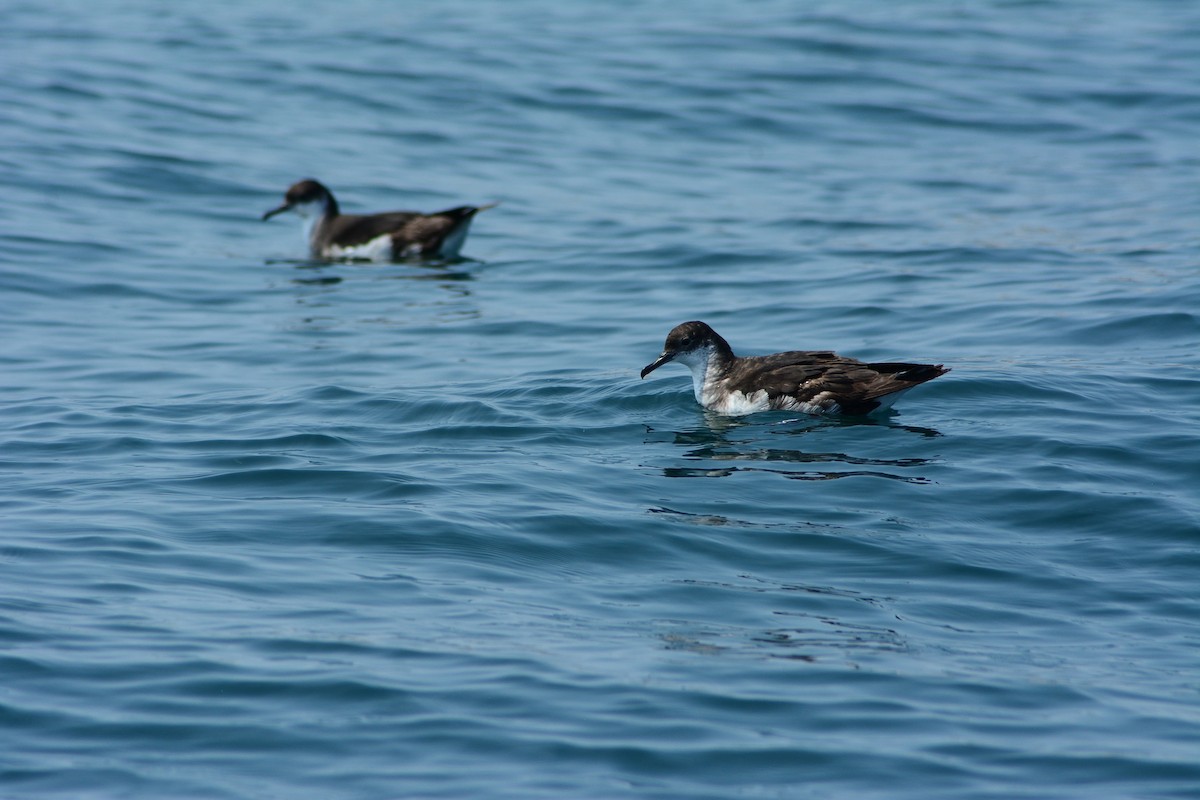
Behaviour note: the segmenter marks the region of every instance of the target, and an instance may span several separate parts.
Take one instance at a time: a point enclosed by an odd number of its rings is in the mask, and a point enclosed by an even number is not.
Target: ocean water
[[[444,2],[438,4],[13,0],[0,18],[0,797],[249,800],[433,798],[1200,798],[1200,86],[1200,6],[1163,0],[878,3]],[[742,354],[828,348],[866,359],[941,362],[953,369],[876,419],[825,419],[775,413],[728,419],[702,411],[678,365],[637,379],[675,323],[706,319]],[[501,202],[477,220],[459,262],[331,265],[309,260],[296,219],[259,220],[301,176],[323,179],[350,212]]]

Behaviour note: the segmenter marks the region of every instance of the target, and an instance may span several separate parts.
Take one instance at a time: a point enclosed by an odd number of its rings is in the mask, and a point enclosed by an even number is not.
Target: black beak
[[[671,361],[675,358],[675,353],[664,352],[658,359],[644,367],[641,371],[640,375],[642,379],[655,370],[665,364]]]
[[[270,219],[271,217],[289,210],[292,208],[291,203],[285,203],[276,208],[264,213],[261,219],[264,221]]]

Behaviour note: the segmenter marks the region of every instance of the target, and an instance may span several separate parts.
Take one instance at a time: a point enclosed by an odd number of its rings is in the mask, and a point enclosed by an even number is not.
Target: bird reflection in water
[[[788,418],[764,425],[760,416],[753,421],[740,417],[731,417],[709,412],[705,414],[705,424],[692,429],[671,433],[673,444],[689,448],[682,454],[686,460],[709,462],[706,466],[676,466],[663,468],[663,476],[679,478],[700,477],[725,477],[742,472],[765,472],[793,480],[816,481],[868,476],[918,484],[931,483],[929,479],[908,471],[931,464],[935,460],[923,457],[885,458],[857,456],[842,452],[812,451],[783,447],[763,446],[762,435],[809,436],[821,430],[855,426],[874,426],[907,432],[925,438],[941,437],[940,432],[930,428],[897,424],[886,419],[860,418],[817,418],[802,420]],[[648,441],[663,441],[652,429]],[[794,469],[787,465],[806,465],[810,468]],[[821,469],[815,465],[829,465]]]
[[[781,596],[790,595],[786,609],[780,608],[771,612],[781,623],[763,630],[752,626],[722,625],[711,622],[690,626],[676,626],[661,635],[665,648],[673,650],[684,650],[703,655],[719,655],[740,652],[787,660],[806,662],[832,661],[854,665],[859,656],[906,651],[909,646],[902,634],[891,624],[893,617],[889,600],[835,587],[782,583],[749,575],[739,575],[733,579],[722,581],[687,579],[680,583],[714,592],[753,592]],[[806,596],[798,600],[795,595]]]
[[[445,289],[459,296],[469,296],[472,292],[463,284],[477,279],[469,269],[470,263],[483,263],[473,259],[459,257],[454,259],[443,259],[412,264],[402,263],[403,270],[386,271],[377,266],[361,275],[372,280],[431,281],[442,284]],[[268,259],[266,263],[287,263],[302,271],[303,277],[291,278],[291,284],[302,286],[330,286],[341,283],[347,279],[341,275],[329,274],[332,270],[355,265],[370,263],[352,259],[333,261],[316,260]]]

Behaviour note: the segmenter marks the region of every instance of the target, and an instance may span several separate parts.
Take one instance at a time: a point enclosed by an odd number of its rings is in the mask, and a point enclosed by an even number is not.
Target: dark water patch
[[[395,500],[420,496],[430,490],[420,479],[393,473],[372,473],[361,470],[334,470],[311,467],[302,469],[272,468],[246,469],[174,481],[170,485],[179,490],[219,495],[226,494],[244,500],[275,498],[320,496],[332,501],[343,500],[352,497]]]
[[[940,265],[953,265],[968,269],[975,265],[1015,264],[1032,266],[1049,263],[1061,264],[1069,263],[1074,259],[1071,254],[1049,249],[1013,248],[999,246],[992,248],[957,247],[902,250],[883,252],[855,251],[835,251],[838,256],[868,259],[894,260],[917,265],[933,266]],[[1000,276],[1003,280],[1012,281],[1012,274]]]
[[[871,120],[886,125],[910,125],[918,127],[971,129],[981,131],[1020,135],[1066,135],[1076,133],[1081,129],[1077,126],[1062,122],[1031,118],[1024,120],[1009,118],[1004,119],[942,114],[936,114],[929,111],[920,111],[906,107],[892,107],[861,103],[841,103],[832,105],[835,109],[855,118]]]
[[[775,657],[813,662],[821,658],[823,653],[831,652],[840,658],[856,651],[869,651],[902,652],[906,649],[903,640],[894,630],[867,626],[846,624],[834,619],[817,618],[800,623],[803,627],[780,628],[767,631],[754,639]]]
[[[866,232],[899,230],[911,230],[912,226],[896,222],[880,221],[874,221],[862,219],[844,219],[809,217],[784,217],[767,222],[767,226],[785,229],[790,228],[825,230],[837,232]],[[975,184],[965,184],[962,188],[980,188]]]
[[[344,451],[351,446],[350,442],[344,437],[315,433],[300,433],[253,439],[198,440],[194,441],[172,442],[172,446],[181,450],[204,453],[223,452],[241,452],[259,450],[304,453],[319,451]]]
[[[1175,339],[1194,342],[1200,330],[1200,319],[1195,314],[1179,312],[1167,312],[1136,315],[1125,314],[1123,318],[1096,323],[1085,326],[1077,326],[1077,330],[1071,332],[1072,337],[1092,345],[1127,344],[1131,342],[1144,341],[1155,346],[1163,344],[1164,340]]]
[[[679,467],[668,467],[661,470],[664,476],[670,478],[691,478],[700,477],[705,478],[728,477],[747,472],[772,474],[791,480],[816,481],[832,480],[851,477],[873,477],[919,484],[928,483],[928,479],[918,476],[904,476],[881,471],[861,470],[848,471],[826,470],[788,470],[753,467],[709,467],[705,468]]]
[[[833,527],[814,523],[774,522],[755,522],[737,519],[715,514],[699,514],[666,507],[647,508],[647,513],[667,515],[668,519],[678,518],[690,524],[706,526],[729,526],[790,532],[800,529],[806,529],[821,530]]]

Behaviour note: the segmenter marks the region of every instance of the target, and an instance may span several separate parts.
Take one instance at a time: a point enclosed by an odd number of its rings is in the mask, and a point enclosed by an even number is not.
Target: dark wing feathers
[[[451,232],[461,224],[464,216],[450,216],[446,211],[437,214],[419,217],[410,221],[392,235],[398,249],[410,244],[419,244],[430,250],[436,250]]]
[[[865,364],[869,368],[879,374],[881,383],[888,386],[895,385],[898,389],[890,389],[881,394],[886,394],[901,388],[906,388],[926,382],[946,373],[948,369],[941,365],[937,365],[891,362]]]
[[[418,215],[393,234],[393,247],[398,253],[413,245],[419,246],[424,254],[437,253],[447,239],[462,225],[468,222],[482,207],[462,206],[426,215]]]
[[[906,389],[937,377],[947,371],[943,366],[892,362],[866,363],[829,352],[794,351],[775,355],[738,359],[737,375],[731,375],[730,388],[744,391],[764,388],[773,402],[778,398],[792,398],[800,402],[809,402],[824,394],[838,404],[844,413],[865,414],[879,406],[878,398]]]
[[[423,216],[418,212],[399,211],[381,214],[365,216],[355,215],[341,215],[335,218],[329,232],[329,240],[334,241],[343,246],[355,246],[364,244],[380,236],[396,232]]]
[[[423,252],[436,252],[448,236],[461,224],[472,217],[480,208],[472,206],[462,206],[428,215],[409,211],[401,211],[372,215],[341,215],[335,219],[329,233],[331,241],[335,241],[342,246],[355,246],[364,244],[380,236],[391,235],[394,249],[398,253],[413,245],[419,245]]]
[[[496,204],[494,203],[483,206],[461,206],[441,211],[428,215],[432,217],[446,217],[456,222],[472,216],[479,211],[486,208],[490,208]]]

